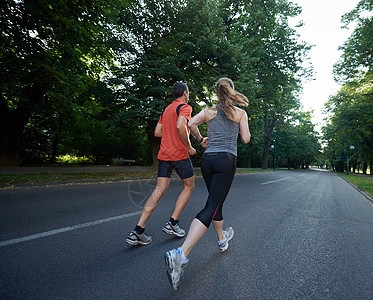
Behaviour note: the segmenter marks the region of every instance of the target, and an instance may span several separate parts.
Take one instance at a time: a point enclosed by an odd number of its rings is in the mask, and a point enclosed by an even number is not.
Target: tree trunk
[[[20,166],[22,163],[22,159],[20,158],[21,140],[21,139],[15,136],[12,138],[10,138],[3,134],[1,134],[0,141],[0,166],[5,167],[16,166]]]
[[[152,159],[153,157],[152,164],[152,168],[155,170],[157,170],[158,166],[158,161],[157,156],[159,151],[160,145],[159,143],[153,143],[152,145],[151,143],[152,155]]]
[[[31,87],[26,87],[22,92],[22,97],[27,100],[19,103],[16,109],[13,110],[9,109],[5,98],[1,90],[0,91],[0,145],[0,166],[18,166],[22,164],[22,160],[20,156],[21,152],[23,131],[30,117],[35,105],[42,99],[43,95],[41,87],[35,84]]]
[[[264,119],[264,137],[265,139],[263,151],[262,169],[268,169],[268,163],[270,144],[270,134],[268,128],[268,117],[266,112]]]
[[[247,168],[251,168],[251,152],[252,144],[250,143],[248,147],[249,148],[249,152],[247,158]]]
[[[51,155],[49,161],[50,163],[54,163],[56,160],[57,152],[58,148],[59,138],[57,134],[56,136],[54,136],[52,144],[52,148]]]
[[[365,162],[363,164],[363,174],[367,174],[367,170],[368,164],[369,163]]]
[[[338,162],[336,165],[336,171],[339,172],[344,173],[345,168],[343,163],[342,162]]]
[[[149,143],[151,148],[152,154],[152,168],[156,170],[158,167],[158,163],[157,156],[159,151],[160,145],[160,139],[154,136],[154,132],[157,122],[158,121],[149,120],[147,124],[146,130],[148,138]]]
[[[0,166],[17,166],[21,164],[20,155],[20,139],[14,127],[16,123],[13,117],[13,115],[8,109],[6,101],[2,92],[0,90],[0,153]]]
[[[277,119],[273,119],[270,124],[267,123],[269,123],[268,119],[268,115],[266,111],[264,118],[264,134],[265,140],[264,145],[263,152],[262,169],[268,169],[268,161],[270,148],[271,136],[273,129],[277,121]]]
[[[1,128],[0,137],[0,166],[18,166],[22,164],[22,161],[20,157],[21,149],[21,144],[22,132],[25,124],[22,119],[17,118],[17,114],[9,112],[8,109],[3,110],[1,106],[0,119],[0,124]]]

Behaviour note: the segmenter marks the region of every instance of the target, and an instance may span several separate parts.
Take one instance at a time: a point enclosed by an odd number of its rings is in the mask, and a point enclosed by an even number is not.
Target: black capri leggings
[[[201,169],[209,194],[205,207],[197,214],[196,218],[202,222],[208,228],[212,220],[217,221],[222,221],[223,219],[222,211],[223,203],[225,200],[230,189],[234,176],[236,168],[236,156],[230,153],[224,152],[219,152],[215,153],[205,153],[202,158]]]

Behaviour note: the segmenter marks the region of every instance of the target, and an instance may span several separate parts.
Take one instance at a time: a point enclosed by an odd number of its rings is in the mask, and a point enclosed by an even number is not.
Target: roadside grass
[[[16,185],[29,184],[51,183],[76,182],[99,181],[122,180],[138,178],[147,178],[151,177],[156,176],[156,171],[143,171],[141,172],[126,172],[104,173],[49,173],[27,174],[0,174],[0,187]]]
[[[126,180],[144,178],[156,178],[157,174],[157,170],[148,170],[150,171],[127,172],[99,173],[48,173],[26,174],[0,174],[0,187],[7,187],[16,185],[41,184],[66,183],[67,182],[71,183],[76,182],[105,181]],[[235,174],[240,174],[260,172],[271,172],[274,170],[248,169],[238,168]],[[196,176],[201,176],[201,170],[196,167],[195,172]],[[177,175],[173,175],[173,177]]]
[[[336,173],[340,176],[344,178],[351,183],[356,186],[361,190],[368,194],[369,196],[373,198],[373,177],[372,179],[357,175],[353,174],[345,175],[347,174]]]

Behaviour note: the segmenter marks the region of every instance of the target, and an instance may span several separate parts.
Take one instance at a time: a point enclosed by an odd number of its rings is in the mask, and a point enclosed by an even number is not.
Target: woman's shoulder
[[[206,112],[215,112],[219,109],[218,108],[217,106],[210,106],[212,107],[208,107],[204,109]]]
[[[218,110],[216,106],[212,106],[214,107],[208,107],[203,110],[208,120],[209,119],[210,119],[216,116],[217,112],[217,110]]]
[[[247,114],[245,110],[235,106],[235,110],[236,114],[235,117],[235,121],[240,122],[242,117],[246,115]]]
[[[235,109],[238,114],[242,114],[245,113],[245,110],[241,108],[234,106]]]

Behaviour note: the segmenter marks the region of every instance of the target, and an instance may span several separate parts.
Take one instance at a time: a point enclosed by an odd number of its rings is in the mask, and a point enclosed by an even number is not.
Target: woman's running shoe
[[[223,240],[219,241],[218,240],[218,245],[221,252],[227,251],[229,244],[228,242],[232,239],[234,235],[234,231],[232,227],[228,227],[224,230],[223,231],[224,236]]]
[[[164,254],[165,263],[168,269],[167,272],[168,278],[172,287],[176,290],[178,289],[180,278],[188,261],[188,260],[184,263],[182,263],[182,256],[181,249],[179,248],[177,249],[173,249],[169,251]]]

